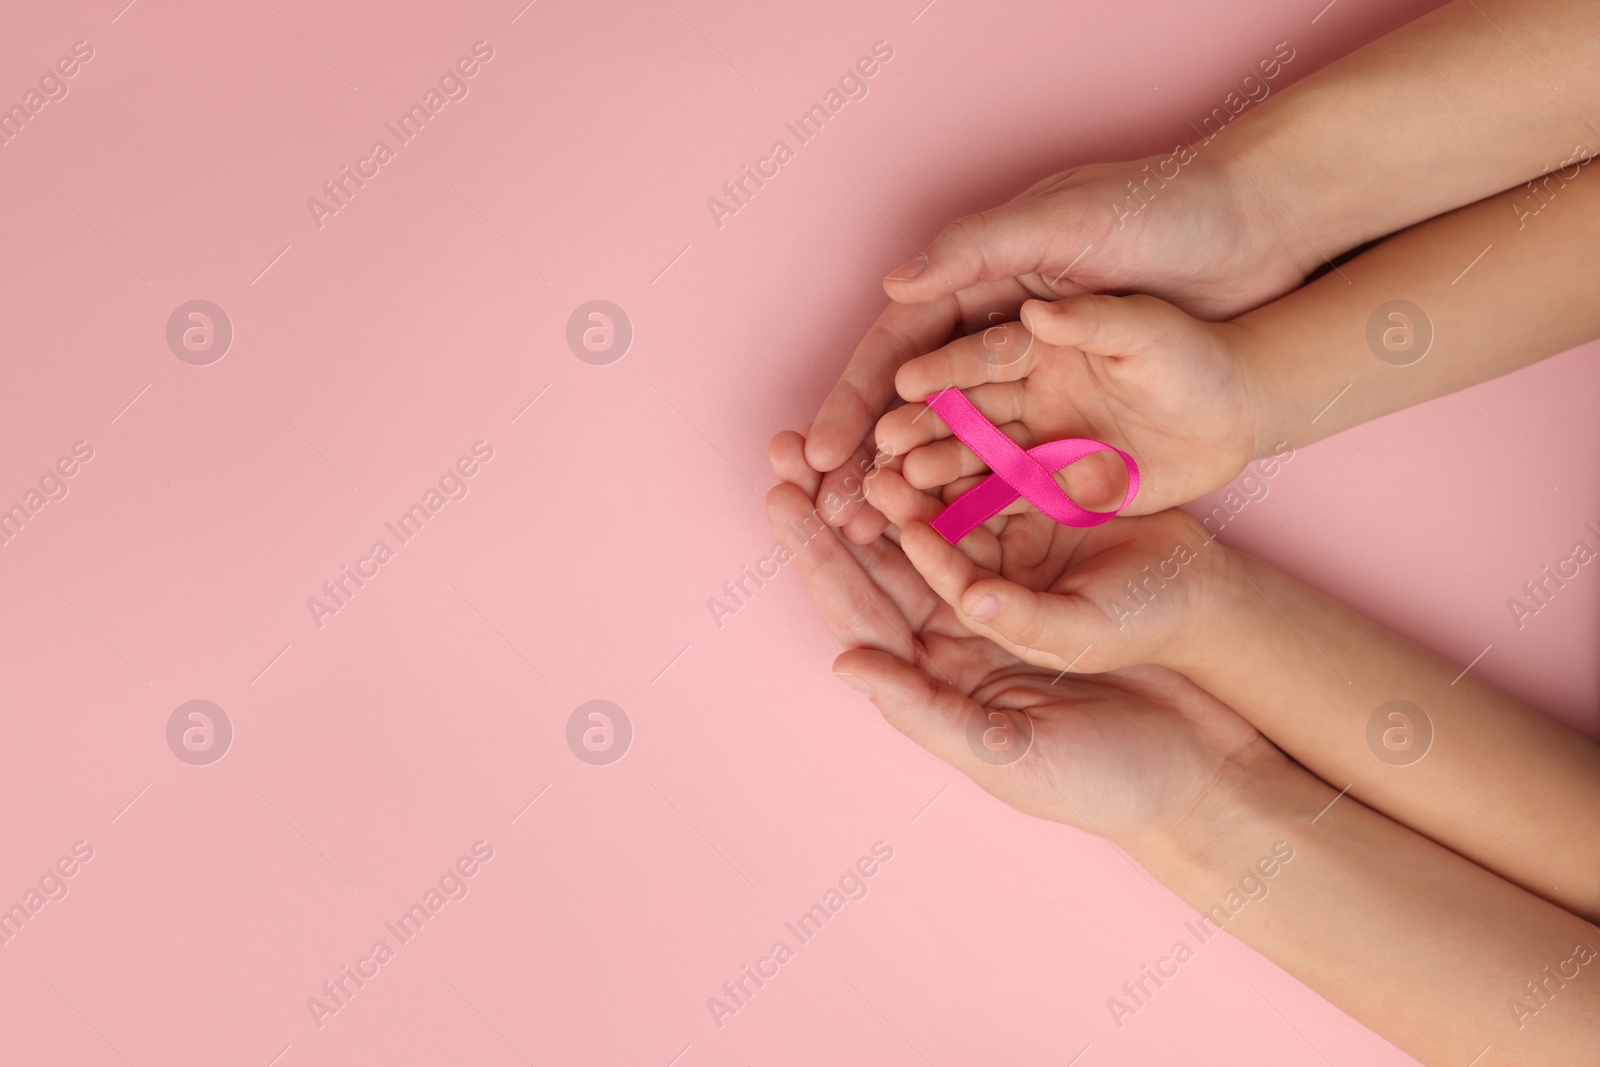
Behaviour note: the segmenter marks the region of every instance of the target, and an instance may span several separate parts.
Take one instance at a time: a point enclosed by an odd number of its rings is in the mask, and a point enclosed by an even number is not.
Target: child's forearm
[[[1257,201],[1265,221],[1282,231],[1286,251],[1309,268],[1371,240],[1557,169],[1581,145],[1600,150],[1600,96],[1600,6],[1589,0],[1455,0],[1305,78],[1225,128],[1213,150],[1240,179],[1243,202]]]
[[[1600,307],[1594,255],[1600,244],[1600,164],[1588,164],[1569,180],[1551,179],[1547,203],[1535,217],[1517,215],[1525,194],[1517,189],[1431,220],[1388,240],[1297,291],[1219,328],[1229,332],[1258,389],[1257,446],[1264,454],[1280,442],[1307,443],[1380,416],[1508,372],[1600,336]]]
[[[1590,919],[1600,919],[1600,748],[1504,694],[1256,559],[1228,550],[1236,576],[1224,582],[1173,653],[1171,665],[1238,710],[1285,751],[1320,777],[1416,830],[1534,892]]]
[[[1580,919],[1531,895],[1349,798],[1274,754],[1245,768],[1228,767],[1217,789],[1184,824],[1156,837],[1120,842],[1150,871],[1202,914],[1180,934],[1188,949],[1197,951],[1218,923],[1341,1008],[1424,1063],[1461,1067],[1493,1047],[1484,1063],[1593,1064],[1600,1036],[1600,934]],[[1142,974],[1138,985],[1119,996],[1131,1014],[1158,988]],[[1279,1008],[1271,988],[1242,993]],[[1170,979],[1183,960],[1154,964]]]

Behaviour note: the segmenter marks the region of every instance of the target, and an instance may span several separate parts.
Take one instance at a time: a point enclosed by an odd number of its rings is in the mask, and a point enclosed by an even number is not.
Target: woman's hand
[[[820,492],[836,491],[840,468],[854,455],[873,455],[869,431],[895,400],[894,377],[899,366],[952,340],[1014,318],[1028,299],[1054,300],[1085,292],[1136,290],[1163,298],[1207,321],[1227,318],[1266,302],[1295,287],[1320,259],[1230,167],[1202,156],[1174,170],[1163,156],[1141,160],[1081,167],[1045,179],[998,208],[960,218],[945,228],[919,257],[884,279],[891,303],[861,341],[817,415],[805,445],[807,464],[825,474]],[[858,544],[873,540],[885,526],[872,507],[851,508],[828,520]]]
[[[1210,320],[1228,319],[1293,289],[1321,259],[1231,169],[1200,157],[1180,165],[1172,153],[1132,161],[1082,166],[1043,179],[1002,206],[957,219],[941,231],[922,254],[886,276],[884,289],[897,303],[921,304],[989,285],[988,297],[1057,298],[1080,293],[1137,290],[1159,295],[1196,316]]]
[[[845,682],[868,693],[890,723],[1014,808],[1120,841],[1165,832],[1201,803],[1230,763],[1247,763],[1273,748],[1238,715],[1181,676],[1154,666],[1087,677],[1036,665],[973,633],[886,536],[866,545],[851,544],[811,517],[820,476],[804,465],[802,436],[788,431],[773,439],[773,468],[791,483],[777,486],[768,497],[768,514],[829,626],[846,648],[833,667]],[[816,530],[804,544],[793,543],[798,529]]]
[[[867,545],[852,545],[811,515],[821,478],[804,464],[802,437],[786,432],[773,440],[772,457],[779,476],[791,480],[768,495],[768,513],[829,626],[848,649],[833,665],[844,681],[867,692],[891,724],[1016,809],[1106,837],[1201,914],[1196,927],[1223,928],[1425,1063],[1463,1064],[1490,1046],[1527,1063],[1592,1065],[1600,985],[1569,979],[1594,958],[1592,926],[1382,815],[1291,762],[1233,710],[1180,675],[1155,666],[1084,677],[1039,668],[971,632],[886,535]],[[1527,991],[1554,966],[1568,977],[1553,1011]],[[1156,528],[1160,516],[1111,523]]]

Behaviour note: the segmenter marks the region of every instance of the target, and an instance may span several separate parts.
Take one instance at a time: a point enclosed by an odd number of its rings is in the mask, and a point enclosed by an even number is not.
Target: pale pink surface
[[[994,203],[1059,166],[1168,148],[1280,39],[1296,47],[1295,79],[1431,6],[1366,0],[1299,3],[1111,3],[1016,3],[742,5],[712,0],[364,5],[99,1],[9,8],[0,47],[8,103],[81,38],[96,55],[1,154],[5,386],[0,392],[0,502],[9,507],[78,439],[96,455],[0,554],[2,900],[15,900],[80,839],[95,855],[0,953],[0,1062],[78,1064],[647,1064],[1065,1064],[1222,1063],[1405,1063],[1408,1059],[1246,948],[1216,939],[1119,1032],[1105,1000],[1184,934],[1189,911],[1103,842],[1014,814],[892,731],[826,670],[836,648],[788,572],[717,628],[706,601],[767,553],[765,441],[808,420],[882,299],[877,279],[956,213]],[[1598,577],[1588,571],[1518,632],[1504,602],[1600,517],[1599,376],[1589,350],[1305,449],[1224,534],[1465,665],[1492,644],[1474,670],[1595,736]],[[704,203],[880,39],[896,50],[869,88],[719,231]],[[305,603],[479,439],[495,457],[340,613],[315,627]],[[479,39],[496,57],[320,231],[304,204]],[[720,1030],[705,1003],[879,839],[895,859]],[[316,1025],[306,1004],[479,839],[495,858],[337,1014]],[[180,363],[163,339],[168,314],[193,297],[220,303],[236,328],[231,352],[210,367]],[[564,740],[568,714],[596,697],[617,702],[633,720],[633,750],[610,767],[580,763]],[[206,767],[178,761],[163,733],[173,708],[199,697],[224,707],[236,732],[227,757]],[[595,297],[624,306],[636,335],[623,361],[591,367],[566,349],[567,315]]]

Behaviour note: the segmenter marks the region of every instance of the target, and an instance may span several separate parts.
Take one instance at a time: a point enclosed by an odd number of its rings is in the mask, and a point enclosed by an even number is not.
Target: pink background
[[[1281,39],[1298,51],[1285,76],[1298,78],[1432,6],[1416,0],[1263,0],[743,4],[711,0],[325,5],[303,0],[77,0],[8,8],[0,41],[0,102],[13,101],[80,38],[95,56],[0,154],[4,378],[0,399],[0,506],[10,507],[79,439],[95,455],[0,553],[1,905],[12,903],[80,839],[95,853],[0,953],[0,1060],[81,1064],[881,1064],[1406,1063],[1406,1057],[1236,942],[1215,940],[1119,1032],[1105,1000],[1180,937],[1190,912],[1103,842],[1014,814],[896,734],[827,672],[835,648],[792,573],[773,580],[719,630],[706,603],[773,543],[762,513],[767,438],[808,420],[883,299],[877,280],[956,214],[992,204],[1061,166],[1169,148]],[[1534,703],[1595,737],[1600,579],[1586,572],[1519,632],[1504,602],[1600,517],[1600,443],[1593,352],[1577,353],[1349,433],[1299,454],[1225,534],[1466,666]],[[704,203],[881,39],[895,58],[745,209],[718,229]],[[305,603],[479,439],[495,458],[336,615],[315,626]],[[880,839],[895,853],[845,909],[720,1030],[705,1004]],[[320,230],[305,204],[480,39],[495,57]],[[495,852],[453,901],[319,1029],[306,1005],[479,840]],[[616,702],[633,723],[632,750],[608,767],[581,763],[564,739],[571,711],[592,698]],[[620,363],[589,366],[566,348],[567,316],[597,297],[623,306],[636,335]],[[192,367],[166,347],[167,316],[195,297],[224,307],[236,336],[219,363]],[[167,718],[192,698],[221,705],[236,731],[225,759],[194,767],[167,748]]]

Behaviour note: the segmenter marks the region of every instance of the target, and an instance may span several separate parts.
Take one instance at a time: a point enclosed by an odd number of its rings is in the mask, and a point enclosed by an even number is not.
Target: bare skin
[[[1179,895],[1423,1062],[1594,1063],[1600,1042],[1600,932],[1600,748],[1260,562],[1222,546],[1175,506],[1226,484],[1244,467],[1381,415],[1507,372],[1600,335],[1591,253],[1600,234],[1600,184],[1583,163],[1600,147],[1600,7],[1577,0],[1457,0],[1268,99],[1189,154],[1175,179],[1169,157],[1081,168],[1042,181],[1002,207],[958,220],[884,283],[893,302],[859,347],[807,435],[778,435],[769,511],[780,532],[875,452],[891,456],[867,482],[866,504],[828,510],[831,530],[795,550],[796,568],[846,650],[834,668],[901,729],[1015,808],[1111,838]],[[925,524],[985,469],[919,401],[953,384],[1024,447],[1067,436],[1098,437],[1133,453],[1145,478],[1132,515],[1088,531],[1059,527],[1019,502],[953,547]],[[1058,478],[1079,503],[1105,509],[1123,495],[1122,468],[1104,457],[1080,462]],[[996,760],[988,740],[1027,736],[1021,758]],[[1270,896],[1240,898],[1253,871],[1275,879]],[[1375,238],[1406,230],[1342,265],[1330,261]],[[1421,723],[1432,728],[1425,755],[1410,757]],[[1146,192],[1130,211],[1130,182]]]
[[[1177,672],[1149,666],[1058,678],[1060,670],[984,636],[923,579],[900,548],[887,536],[861,547],[826,529],[790,553],[825,621],[847,649],[833,664],[842,681],[868,695],[892,725],[1017,810],[1109,838],[1197,910],[1301,979],[1343,1009],[1426,1064],[1460,1065],[1492,1046],[1504,1063],[1592,1064],[1600,1013],[1600,934],[1582,919],[1518,887],[1326,784],[1283,754],[1242,716]],[[812,514],[822,478],[804,460],[804,438],[790,431],[775,438],[770,452],[781,483],[768,497],[768,514],[781,539]]]
[[[1092,436],[1122,447],[1137,459],[1145,480],[1130,512],[1147,513],[1186,502],[1229,483],[1250,459],[1310,443],[1393,411],[1493,378],[1600,336],[1600,314],[1592,260],[1600,229],[1600,168],[1592,162],[1551,178],[1548,204],[1535,216],[1520,214],[1528,194],[1519,189],[1491,197],[1399,233],[1296,291],[1226,323],[1207,323],[1153,297],[1089,295],[1023,305],[1023,320],[959,340],[901,365],[895,381],[903,399],[916,402],[950,385],[961,387],[984,414],[1025,447],[1062,437]],[[899,458],[908,482],[919,488],[965,489],[985,466],[919,402],[886,413],[874,431],[880,449]],[[1083,462],[1065,471],[1067,492],[1087,507],[1104,509],[1121,500],[1125,483],[1119,461]]]
[[[1263,564],[1215,542],[1199,524],[1179,511],[1082,530],[1057,525],[1021,501],[953,548],[925,525],[984,468],[922,404],[910,404],[881,419],[877,437],[902,457],[867,483],[867,498],[899,528],[906,556],[975,631],[1039,665],[1099,671],[1150,662],[1180,671],[1227,703],[1308,768],[1407,825],[1581,916],[1600,920],[1600,748],[1471,677],[1454,683],[1458,670]],[[1600,309],[1590,257],[1600,238],[1600,182],[1580,172],[1531,220],[1516,213],[1516,192],[1487,199],[1397,235],[1303,288],[1229,323],[1202,323],[1151,297],[1084,296],[1024,308],[1036,339],[1011,345],[1019,358],[997,370],[980,344],[958,343],[907,363],[898,377],[908,399],[953,378],[960,386],[1002,375],[1016,380],[973,387],[968,394],[982,411],[1023,443],[1104,432],[1135,455],[1147,475],[1144,510],[1165,507],[1227,483],[1250,456],[1295,446],[1600,336]],[[1374,757],[1365,734],[1368,718],[1393,699],[1409,701],[1431,718],[1440,743],[1424,762],[1396,768]],[[1399,351],[1372,347],[1372,312],[1397,296],[1422,307],[1435,336],[1425,355],[1415,345],[1422,320],[1405,326]],[[1120,472],[1100,467],[1079,481],[1083,502],[1121,496]]]
[[[1232,318],[1292,290],[1312,270],[1366,242],[1536,178],[1600,147],[1600,7],[1582,0],[1456,0],[1290,86],[1239,116],[1173,180],[1160,184],[1146,209],[1118,221],[1129,181],[1143,182],[1164,157],[1078,168],[1044,180],[1000,207],[958,219],[939,234],[921,256],[884,279],[892,303],[859,344],[812,426],[805,458],[825,474],[822,491],[835,491],[851,456],[872,455],[871,427],[895,403],[894,376],[901,365],[948,342],[956,329],[969,333],[992,325],[991,313],[1010,320],[1028,299],[1054,300],[1082,292],[1144,292],[1205,320]],[[829,520],[857,543],[873,540],[886,522],[871,506],[851,506]],[[1529,191],[1525,211],[1546,194]]]

